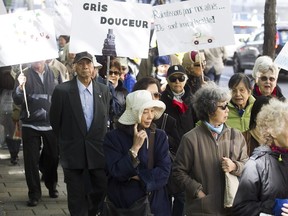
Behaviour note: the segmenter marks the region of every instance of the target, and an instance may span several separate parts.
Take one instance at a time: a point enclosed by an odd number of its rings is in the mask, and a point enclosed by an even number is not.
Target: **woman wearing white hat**
[[[167,216],[171,215],[171,211],[169,205],[168,195],[165,187],[169,178],[171,163],[168,152],[169,147],[167,137],[164,131],[157,129],[152,120],[160,118],[166,107],[163,101],[153,100],[151,93],[146,90],[139,90],[128,94],[126,101],[126,109],[119,119],[117,124],[117,128],[107,133],[105,137],[103,146],[108,174],[108,190],[106,200],[104,207],[104,215],[119,215],[117,211],[121,211],[123,215],[132,215],[127,209],[133,209],[141,199],[150,193],[149,197],[151,212],[156,216]],[[141,214],[137,212],[137,216],[148,215],[145,211],[144,202]],[[113,212],[106,212],[108,203],[114,207]],[[150,138],[155,131],[154,143]],[[152,154],[148,153],[152,150]]]

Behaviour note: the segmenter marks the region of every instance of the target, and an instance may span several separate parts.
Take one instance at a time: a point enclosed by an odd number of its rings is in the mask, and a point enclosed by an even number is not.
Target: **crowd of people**
[[[41,179],[48,189],[50,197],[56,199],[58,195],[57,184],[58,180],[57,169],[59,162],[62,167],[67,190],[67,198],[69,213],[74,216],[119,215],[189,216],[218,215],[275,215],[277,211],[283,216],[288,216],[288,202],[281,205],[279,200],[288,199],[288,133],[286,129],[288,120],[288,104],[277,83],[279,70],[270,57],[262,56],[256,60],[253,70],[254,83],[248,76],[242,73],[237,73],[230,77],[227,88],[219,86],[219,80],[224,67],[225,51],[223,47],[204,50],[195,50],[178,55],[159,56],[156,52],[138,64],[136,60],[124,57],[112,57],[109,62],[104,56],[95,56],[87,52],[69,53],[69,36],[62,35],[58,38],[59,44],[59,58],[33,62],[20,72],[11,67],[0,68],[0,87],[1,93],[0,104],[9,104],[8,108],[1,105],[1,121],[10,122],[5,129],[6,140],[15,140],[15,130],[20,127],[23,150],[25,174],[28,190],[28,206],[37,206],[41,199]],[[233,207],[224,208],[225,173],[229,173],[239,178],[239,188],[236,194]],[[14,153],[11,163],[16,164],[18,155]],[[19,117],[13,117],[16,109]]]

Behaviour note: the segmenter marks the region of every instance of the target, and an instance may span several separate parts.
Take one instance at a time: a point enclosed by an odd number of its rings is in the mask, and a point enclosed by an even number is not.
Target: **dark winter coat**
[[[239,187],[233,204],[234,208],[233,216],[258,216],[260,213],[273,214],[273,207],[275,203],[276,198],[288,199],[288,154],[282,154],[282,161],[279,161],[279,153],[272,152],[269,146],[261,146],[256,148],[253,154],[245,165],[243,173],[241,177]]]
[[[150,196],[150,202],[152,213],[156,216],[170,216],[170,208],[166,186],[170,172],[171,164],[168,152],[168,146],[167,137],[163,130],[156,129],[154,148],[154,169],[148,169],[148,159],[147,138],[138,153],[139,164],[135,167],[133,161],[134,160],[128,150],[132,147],[133,141],[133,126],[122,127],[124,128],[118,128],[107,133],[104,140],[104,151],[108,173],[108,198],[119,208],[127,208],[133,204],[137,200],[144,196],[148,192],[152,192]],[[138,175],[141,181],[131,179],[131,177],[135,176]],[[150,129],[146,129],[148,137],[150,133]]]

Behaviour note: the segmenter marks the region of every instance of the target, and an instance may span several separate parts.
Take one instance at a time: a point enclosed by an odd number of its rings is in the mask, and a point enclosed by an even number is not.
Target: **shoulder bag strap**
[[[154,129],[153,131],[151,130],[149,138],[148,156],[148,169],[152,169],[154,165],[154,145],[155,137],[155,133]]]
[[[230,140],[231,140],[230,146],[229,157],[231,159],[233,152],[234,146],[235,132],[233,128],[231,128]]]
[[[161,127],[162,130],[165,130],[167,120],[168,116],[168,114],[166,113],[163,114],[163,119]]]

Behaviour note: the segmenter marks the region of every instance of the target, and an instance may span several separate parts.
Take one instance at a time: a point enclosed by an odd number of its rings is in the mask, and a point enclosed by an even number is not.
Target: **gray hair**
[[[273,61],[271,57],[267,56],[261,56],[256,59],[253,69],[252,74],[253,77],[256,81],[257,83],[257,79],[260,75],[261,74],[265,74],[270,71],[275,75],[276,79],[278,78],[279,73],[279,69],[275,63]]]
[[[276,137],[284,131],[287,130],[285,126],[286,126],[286,122],[288,121],[288,105],[287,101],[280,101],[280,100],[276,98],[272,98],[269,100],[269,104],[264,105],[261,109],[261,110],[258,114],[256,120],[256,129],[259,131],[264,142],[263,144],[269,145],[273,142],[273,138],[271,137]]]
[[[220,87],[213,82],[208,82],[208,83],[200,88],[195,94],[193,100],[193,107],[199,120],[206,121],[210,120],[209,119],[209,115],[213,114],[216,112],[217,108],[217,103],[219,102],[228,101],[231,99],[231,95],[229,89],[227,88]]]

